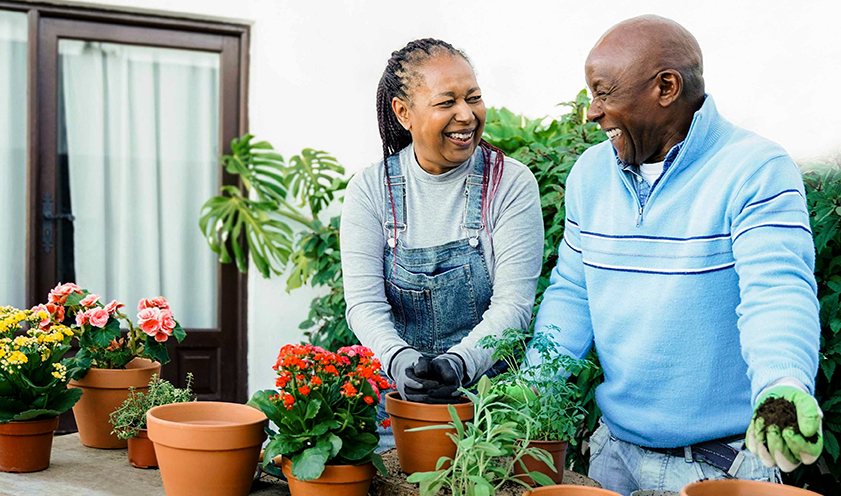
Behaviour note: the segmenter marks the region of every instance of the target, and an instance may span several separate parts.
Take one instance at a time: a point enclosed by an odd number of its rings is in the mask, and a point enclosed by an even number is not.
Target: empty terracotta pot
[[[537,488],[524,492],[522,496],[622,496],[615,492],[604,489],[585,486],[571,485],[555,485]]]
[[[135,437],[128,439],[128,456],[129,462],[133,467],[145,469],[150,468],[157,468],[158,466],[154,448],[154,443],[149,439],[147,429],[141,429]]]
[[[112,427],[109,421],[109,415],[124,402],[128,395],[130,386],[139,391],[148,391],[148,384],[153,374],[160,374],[161,364],[147,359],[136,358],[126,365],[126,369],[103,369],[93,368],[80,380],[69,380],[68,388],[79,388],[83,390],[82,398],[72,407],[82,444],[89,447],[105,449],[127,448],[127,441],[111,434]]]
[[[392,392],[386,395],[386,411],[390,416],[400,465],[403,471],[409,474],[419,472],[434,471],[438,460],[441,456],[454,457],[456,452],[456,446],[446,434],[448,432],[455,433],[455,429],[439,429],[416,432],[405,432],[414,428],[446,424],[452,421],[447,405],[434,405],[401,400],[398,392]],[[473,419],[474,405],[465,398],[465,402],[454,405],[458,418],[464,422]]]
[[[43,470],[49,467],[54,432],[60,420],[56,417],[52,419],[28,421],[16,421],[0,424],[0,471],[7,472],[33,472]]]
[[[288,483],[291,496],[333,496],[337,495],[348,496],[366,496],[370,485],[375,473],[375,469],[372,463],[357,466],[351,465],[327,465],[319,478],[311,481],[301,481],[292,476],[291,459],[284,457],[281,466]]]
[[[732,479],[717,479],[713,480],[705,480],[687,485],[680,492],[680,496],[819,496],[818,493],[795,487],[767,482]]]
[[[522,464],[520,463],[515,464],[514,471],[514,475],[522,475],[521,480],[532,486],[536,485],[532,478],[528,476],[523,468],[523,463],[528,472],[539,472],[544,474],[551,478],[557,484],[562,484],[563,478],[565,458],[568,441],[529,441],[526,446],[540,448],[549,452],[554,462],[554,466],[557,472],[552,470],[546,463],[530,456],[524,456],[521,460]]]
[[[264,430],[268,423],[266,416],[260,411],[247,405],[219,402],[189,402],[158,406],[147,411],[147,426],[149,438],[153,441],[165,491],[168,496],[190,496],[198,494],[223,494],[227,496],[248,495],[257,465],[261,446],[266,437]]]

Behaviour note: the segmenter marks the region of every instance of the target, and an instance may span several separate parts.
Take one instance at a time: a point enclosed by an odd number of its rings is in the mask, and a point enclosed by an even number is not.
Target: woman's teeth
[[[618,128],[611,128],[604,132],[607,134],[608,138],[612,140],[615,138],[619,137],[622,133]]]
[[[445,133],[445,135],[454,139],[461,141],[466,141],[471,140],[473,136],[475,131],[471,131],[467,133],[459,132]]]

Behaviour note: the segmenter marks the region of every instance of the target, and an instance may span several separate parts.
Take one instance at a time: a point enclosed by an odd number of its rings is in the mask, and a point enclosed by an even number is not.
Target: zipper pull
[[[638,211],[638,215],[636,225],[636,227],[639,227],[641,225],[643,212],[643,208],[641,206]]]

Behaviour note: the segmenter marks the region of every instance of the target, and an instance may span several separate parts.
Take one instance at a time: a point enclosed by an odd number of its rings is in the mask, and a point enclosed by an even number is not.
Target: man
[[[789,472],[802,462],[813,463],[822,450],[820,410],[812,395],[818,364],[819,312],[814,275],[814,248],[800,170],[780,146],[733,125],[718,114],[712,97],[705,94],[701,51],[695,38],[678,23],[654,15],[624,20],[604,34],[587,57],[585,73],[593,98],[587,119],[598,123],[611,139],[584,152],[566,182],[566,228],[557,263],[537,316],[535,332],[547,334],[566,354],[582,359],[595,343],[606,378],[595,395],[603,415],[602,424],[590,439],[591,476],[607,488],[627,495],[638,489],[676,490],[699,479],[728,477],[779,480],[777,466]],[[785,397],[796,405],[800,432],[765,425],[762,419],[751,421],[756,407],[770,397]],[[746,428],[749,451],[744,450]]]

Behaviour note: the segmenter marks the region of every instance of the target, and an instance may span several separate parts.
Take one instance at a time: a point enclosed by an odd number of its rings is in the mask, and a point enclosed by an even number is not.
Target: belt
[[[642,446],[643,449],[671,456],[684,458],[687,462],[696,461],[701,461],[719,469],[732,478],[738,469],[744,456],[742,452],[731,447],[729,444],[736,441],[745,439],[743,435],[735,435],[728,437],[699,443],[689,446],[673,448],[651,448]]]

